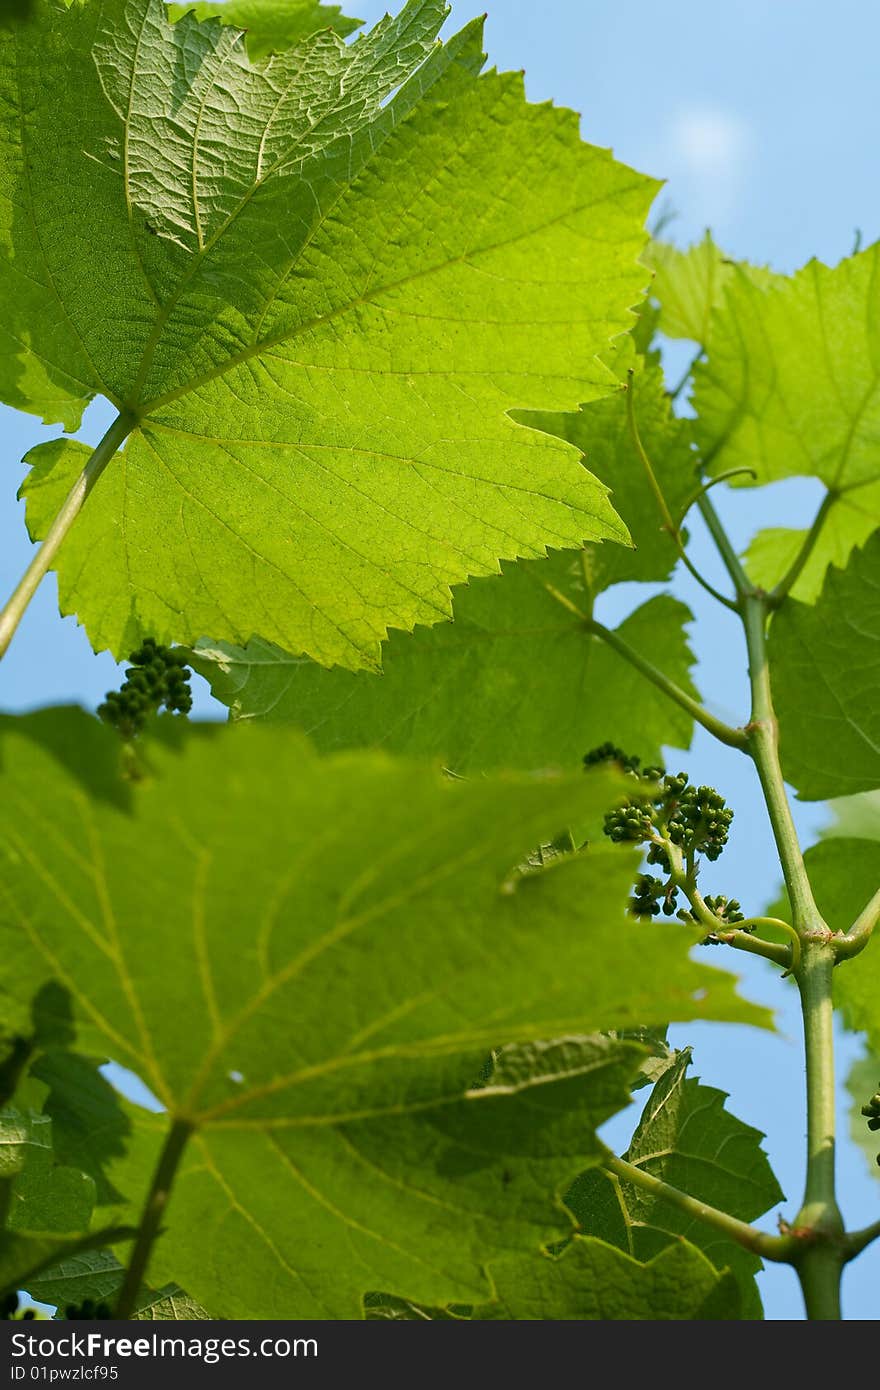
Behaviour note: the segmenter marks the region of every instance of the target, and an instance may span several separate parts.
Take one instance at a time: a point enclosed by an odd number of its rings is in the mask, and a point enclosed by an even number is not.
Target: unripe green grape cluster
[[[706,895],[704,902],[711,912],[722,921],[732,926],[745,921],[745,916],[742,911],[740,902],[734,898],[728,898],[723,895]]]
[[[668,916],[674,915],[676,910],[676,894],[674,889],[661,879],[644,873],[638,875],[634,887],[634,892],[629,904],[630,912],[636,916],[656,916],[662,913]]]
[[[130,668],[120,689],[109,692],[97,711],[100,718],[115,728],[126,741],[131,740],[143,730],[149,717],[163,706],[171,713],[188,714],[192,707],[192,696],[190,688],[190,674],[185,656],[178,650],[165,647],[148,638],[129,656]]]
[[[725,847],[734,815],[718,791],[708,786],[691,787],[686,773],[670,774],[661,766],[641,767],[641,761],[608,742],[588,752],[583,760],[586,769],[605,763],[613,763],[646,788],[656,787],[645,799],[629,798],[604,816],[604,833],[615,843],[647,844],[646,863],[660,868],[667,876],[666,880],[645,872],[638,875],[629,904],[630,912],[637,917],[665,915],[692,922],[692,913],[677,910],[679,889],[672,881],[672,868],[668,846],[657,841],[664,840],[677,846],[689,860],[701,853],[714,862]],[[704,899],[708,908],[725,923],[732,925],[745,920],[739,901],[720,895]]]
[[[680,847],[685,855],[700,853],[713,861],[718,858],[728,840],[733,813],[719,792],[708,786],[691,787],[686,773],[668,774],[662,766],[640,769],[640,760],[627,755],[609,743],[584,755],[585,768],[606,762],[616,762],[626,773],[644,784],[660,783],[658,793],[649,800],[628,799],[605,816],[604,832],[615,842],[650,843],[659,835]],[[651,844],[647,862],[660,864],[668,873],[670,868],[666,851],[659,845]]]
[[[699,852],[711,861],[717,860],[728,840],[733,811],[727,807],[724,798],[713,788],[706,786],[694,787],[683,785],[668,793],[667,801],[677,802],[667,822],[667,837],[687,853]],[[679,784],[685,774],[679,774],[678,778],[665,780]]]

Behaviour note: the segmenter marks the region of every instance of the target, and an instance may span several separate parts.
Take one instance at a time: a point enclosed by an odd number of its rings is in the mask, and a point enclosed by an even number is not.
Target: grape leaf
[[[830,268],[814,260],[791,277],[777,276],[759,281],[740,268],[728,284],[723,312],[713,314],[707,346],[707,360],[696,367],[694,403],[697,413],[696,434],[705,460],[715,472],[745,465],[755,470],[760,484],[795,475],[816,476],[837,493],[878,480],[877,454],[880,441],[880,304],[877,287],[880,242]]]
[[[656,272],[651,295],[660,307],[659,329],[669,338],[689,339],[702,346],[707,340],[711,311],[722,303],[726,286],[733,272],[732,263],[718,247],[707,229],[702,240],[683,250],[669,243],[656,240],[651,242],[642,258]]]
[[[92,1249],[71,1256],[29,1280],[28,1290],[32,1297],[41,1302],[63,1309],[72,1304],[81,1304],[87,1297],[96,1302],[111,1301],[118,1291],[124,1274],[124,1268],[110,1251]]]
[[[245,30],[248,53],[255,62],[273,53],[279,53],[299,43],[320,29],[331,28],[341,37],[346,37],[360,26],[361,21],[345,17],[339,6],[323,4],[318,0],[220,0],[196,0],[196,3],[168,5],[170,17],[176,19],[191,11],[201,20],[212,17]]]
[[[169,1284],[149,1295],[140,1301],[134,1316],[136,1320],[182,1321],[209,1320],[211,1316],[200,1305],[175,1284]]]
[[[90,1249],[73,1255],[29,1280],[28,1291],[38,1301],[55,1306],[59,1311],[58,1316],[63,1318],[65,1309],[72,1304],[80,1305],[87,1299],[112,1306],[122,1284],[124,1268],[110,1251]],[[210,1315],[175,1284],[170,1284],[158,1289],[145,1289],[140,1296],[134,1318],[141,1320],[182,1320],[205,1319]]]
[[[835,837],[820,842],[806,851],[805,860],[819,910],[834,931],[847,931],[880,886],[880,839]],[[880,947],[875,933],[865,950],[851,961],[843,962],[835,972],[835,1002],[849,1028],[867,1032],[869,1047],[880,1053]]]
[[[491,1264],[490,1272],[496,1285],[497,1301],[475,1311],[477,1320],[710,1320],[737,1319],[740,1315],[740,1292],[730,1271],[719,1272],[697,1248],[684,1241],[671,1244],[643,1263],[598,1239],[575,1236],[559,1257],[538,1256],[512,1258]]]
[[[725,294],[737,268],[757,285],[764,286],[772,282],[772,273],[765,268],[735,261],[721,250],[707,229],[702,240],[683,250],[669,243],[654,239],[646,249],[642,258],[656,273],[650,296],[659,307],[659,328],[668,338],[689,339],[702,346],[707,342],[712,312],[724,304]]]
[[[498,561],[606,538],[626,542],[626,529],[572,447],[513,421],[513,408],[565,409],[613,390],[613,377],[596,355],[629,326],[648,273],[637,263],[645,214],[656,185],[581,142],[573,113],[524,103],[521,75],[477,74],[482,62],[479,22],[441,46],[433,41],[445,14],[442,0],[415,0],[348,46],[326,30],[264,66],[252,66],[237,31],[214,20],[169,22],[161,0],[109,0],[64,10],[40,0],[35,21],[0,42],[0,93],[8,124],[0,149],[0,277],[9,315],[0,329],[0,386],[6,401],[75,427],[85,402],[101,393],[138,421],[122,452],[110,459],[58,560],[61,587],[95,647],[125,654],[143,634],[190,643],[205,635],[242,644],[255,635],[329,664],[374,666],[385,632],[450,616],[450,584],[498,571]],[[31,535],[45,535],[55,501],[81,472],[82,450],[62,442],[38,458],[35,493],[25,484]]]
[[[876,699],[880,672],[880,533],[853,552],[845,570],[829,568],[819,600],[812,606],[788,600],[771,622],[768,649],[780,730],[780,753],[785,776],[804,799],[815,800],[857,793],[880,787],[880,705]]]
[[[612,846],[560,857],[546,870],[517,874],[512,867],[573,818],[593,820],[630,782],[610,774],[457,781],[374,752],[320,759],[293,729],[191,726],[183,739],[173,718],[146,747],[144,778],[130,787],[130,808],[88,797],[79,778],[36,740],[27,717],[2,722],[4,794],[1,810],[2,986],[24,1015],[31,993],[53,976],[74,1001],[78,1049],[113,1058],[142,1077],[168,1113],[133,1119],[124,1156],[107,1155],[106,1180],[135,1205],[174,1116],[195,1126],[153,1272],[156,1283],[174,1279],[219,1316],[360,1316],[362,1294],[380,1287],[430,1304],[487,1297],[481,1270],[489,1252],[529,1248],[552,1238],[562,1219],[554,1194],[590,1154],[590,1129],[629,1099],[629,1082],[644,1054],[638,1045],[603,1038],[579,1042],[575,1062],[557,1082],[518,1073],[507,1056],[509,1083],[473,1088],[489,1046],[700,1015],[764,1022],[767,1015],[736,997],[730,976],[689,960],[690,931],[635,923],[624,911],[636,859]],[[53,717],[96,766],[110,730],[71,709]]]
[[[846,566],[854,549],[863,545],[880,526],[880,483],[853,488],[835,500],[826,518],[822,529],[790,593],[804,603],[814,603],[820,594],[829,564],[841,568]],[[750,544],[744,558],[747,571],[753,582],[768,590],[773,588],[794,563],[807,536],[807,532],[790,528],[771,528],[757,533]]]
[[[852,838],[880,839],[880,789],[843,798],[832,800],[829,807],[834,816],[833,821],[822,830],[822,838],[826,839],[835,837]]]
[[[132,1230],[118,1222],[97,1231],[88,1231],[95,1199],[94,1184],[86,1174],[56,1163],[52,1147],[52,1122],[47,1116],[10,1109],[0,1111],[0,1294],[23,1288],[36,1274],[60,1260],[96,1246],[125,1239]]]
[[[625,1157],[643,1170],[702,1200],[746,1221],[752,1221],[784,1198],[760,1144],[762,1135],[724,1109],[725,1093],[685,1076],[692,1057],[687,1048],[658,1081],[648,1101]],[[599,1236],[639,1259],[646,1259],[684,1237],[702,1251],[717,1269],[731,1269],[741,1290],[744,1318],[762,1317],[761,1302],[754,1276],[762,1268],[760,1259],[706,1225],[628,1182],[598,1169],[585,1172],[575,1183],[566,1199],[584,1233]]]
[[[586,633],[582,620],[548,592],[545,582],[578,606],[586,603],[579,556],[564,552],[552,559],[506,567],[502,577],[476,581],[455,593],[455,621],[408,635],[392,634],[384,649],[382,674],[331,671],[256,640],[243,649],[211,643],[196,648],[193,664],[210,681],[214,695],[230,708],[234,718],[296,723],[324,750],[380,744],[397,753],[436,758],[457,772],[503,767],[533,769],[550,766],[574,769],[588,750],[608,740],[655,763],[662,744],[690,745],[694,722],[599,639]],[[691,693],[691,653],[683,631],[691,612],[677,600],[663,594],[648,601],[620,625],[619,635]]]
[[[663,527],[655,499],[646,482],[644,466],[633,445],[624,391],[603,400],[589,403],[576,412],[517,412],[517,419],[552,436],[566,440],[582,451],[589,470],[611,489],[613,504],[628,528],[634,549],[613,545],[587,546],[589,582],[594,593],[618,582],[633,581],[656,582],[669,578],[678,560],[677,550]],[[659,360],[638,358],[629,337],[614,352],[605,354],[602,359],[622,382],[633,367],[634,406],[640,434],[670,508],[676,520],[696,481],[696,459],[692,451],[692,423],[673,416]]]

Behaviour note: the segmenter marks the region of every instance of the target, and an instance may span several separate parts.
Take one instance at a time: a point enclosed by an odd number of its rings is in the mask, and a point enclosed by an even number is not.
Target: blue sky
[[[875,65],[880,47],[880,7],[861,0],[839,0],[833,7],[810,0],[739,0],[735,6],[683,0],[629,0],[626,5],[577,0],[460,0],[450,23],[457,27],[489,6],[486,43],[491,65],[525,70],[528,96],[537,102],[549,99],[580,111],[584,138],[613,148],[620,159],[668,181],[657,205],[675,212],[667,234],[684,245],[710,226],[729,253],[789,271],[814,255],[832,264],[851,250],[857,227],[867,243],[880,235],[880,108]],[[777,1035],[707,1024],[675,1030],[675,1041],[695,1044],[694,1070],[707,1082],[732,1092],[735,1113],[768,1133],[768,1146],[793,1215],[803,1180],[803,1071],[794,991],[779,984],[769,967],[737,957],[729,962],[745,972],[745,992],[779,1009]],[[73,620],[58,618],[54,577],[49,578],[32,606],[0,672],[0,709],[13,710],[76,700],[93,707],[117,678],[109,655],[94,656]],[[763,808],[744,758],[699,734],[690,753],[672,760],[722,789],[736,809],[733,844],[707,880],[759,911],[779,881]],[[747,710],[742,644],[734,622],[686,578],[675,585],[695,613],[694,641],[701,658],[698,679],[709,705],[739,723]],[[29,447],[58,433],[31,418],[0,407],[0,430],[6,482],[0,501],[0,589],[5,597],[24,569],[30,549],[14,494],[24,471],[18,461]],[[757,525],[800,524],[813,514],[818,494],[810,483],[794,481],[754,494],[741,491],[720,502],[736,539],[744,543]],[[850,1223],[861,1224],[877,1216],[880,1186],[847,1136],[848,1118],[841,1100],[841,1200]],[[846,1316],[876,1318],[880,1283],[880,1242],[855,1267],[844,1288]],[[769,1318],[801,1317],[800,1297],[790,1271],[772,1268],[761,1279]],[[798,806],[799,827],[807,844],[827,817],[820,806]],[[82,437],[95,443],[111,417],[100,401],[89,410]],[[619,618],[634,599],[626,587],[607,598],[603,619]],[[857,1038],[841,1036],[841,1077],[860,1050]],[[696,554],[708,571],[715,564],[708,542],[695,525]],[[355,7],[368,22],[378,19],[387,6],[370,2]],[[216,717],[217,710],[201,687],[196,711]],[[612,1132],[625,1144],[625,1124],[616,1121]]]

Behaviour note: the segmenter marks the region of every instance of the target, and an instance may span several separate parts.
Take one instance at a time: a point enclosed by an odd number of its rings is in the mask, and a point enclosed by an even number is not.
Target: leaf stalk
[[[630,1183],[657,1198],[662,1198],[683,1212],[714,1228],[718,1232],[761,1257],[773,1262],[791,1262],[798,1249],[797,1237],[785,1234],[775,1236],[760,1231],[751,1225],[689,1195],[606,1149],[602,1157],[602,1166],[622,1180]]]
[[[18,585],[0,614],[0,660],[5,655],[21,621],[42,580],[52,565],[59,550],[92,491],[108,464],[137,424],[136,416],[124,410],[116,418],[94,451],[71,489]]]
[[[734,611],[737,605],[708,582],[696,568],[687,553],[681,534],[680,525],[676,525],[648,454],[641,438],[635,414],[634,397],[634,370],[630,368],[627,375],[627,413],[628,425],[635,449],[643,467],[662,518],[663,528],[669,535],[683,563],[694,578],[717,602]]]
[[[589,631],[606,643],[672,700],[689,713],[691,717],[722,743],[745,752],[749,750],[749,740],[744,730],[733,728],[711,714],[708,710],[644,657],[615,632],[594,619],[585,617],[584,620]]]
[[[194,1127],[191,1122],[178,1118],[173,1122],[160,1155],[149,1192],[143,1210],[137,1235],[118,1299],[114,1316],[116,1320],[129,1320],[136,1310],[137,1300],[144,1283],[154,1243],[160,1234],[162,1221],[181,1159]]]

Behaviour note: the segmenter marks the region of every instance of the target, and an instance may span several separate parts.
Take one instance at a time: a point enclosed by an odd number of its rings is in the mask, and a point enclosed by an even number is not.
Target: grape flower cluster
[[[163,706],[170,712],[187,715],[192,707],[190,675],[185,656],[179,650],[166,648],[148,637],[140,647],[129,656],[130,668],[120,689],[109,692],[97,711],[100,718],[117,729],[127,742],[143,731],[149,717]]]
[[[673,845],[695,875],[695,856],[702,855],[711,861],[717,860],[728,840],[733,813],[719,792],[708,786],[692,786],[686,773],[669,774],[662,766],[642,766],[639,758],[629,755],[608,742],[584,755],[585,769],[606,763],[615,763],[624,773],[642,785],[645,795],[625,800],[605,815],[604,832],[613,842],[647,845],[646,863],[660,870],[665,877],[640,872],[635,882],[629,910],[636,916],[675,916],[688,921],[694,920],[690,912],[678,908],[679,887],[669,853]],[[730,927],[745,920],[739,901],[720,895],[703,900],[712,913]]]

